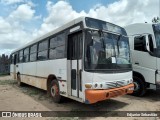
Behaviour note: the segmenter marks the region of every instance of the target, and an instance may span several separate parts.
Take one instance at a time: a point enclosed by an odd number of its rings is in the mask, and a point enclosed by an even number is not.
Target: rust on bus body
[[[47,85],[46,87],[47,79],[48,78],[43,78],[31,76],[23,75],[22,75],[21,79],[22,77],[21,81],[25,83],[36,87],[44,90],[47,90]]]

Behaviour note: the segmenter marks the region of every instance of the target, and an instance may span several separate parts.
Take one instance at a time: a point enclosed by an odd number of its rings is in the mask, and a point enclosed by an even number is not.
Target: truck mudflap
[[[134,84],[129,84],[129,85],[117,88],[109,89],[105,90],[101,90],[89,89],[85,90],[85,103],[88,104],[96,103],[96,102],[109,99],[114,97],[121,96],[126,94],[130,94],[133,93],[134,88]]]

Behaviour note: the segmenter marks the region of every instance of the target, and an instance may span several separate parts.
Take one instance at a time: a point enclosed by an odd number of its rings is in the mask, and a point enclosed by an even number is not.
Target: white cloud
[[[67,2],[62,0],[55,3],[48,1],[47,0],[46,9],[48,11],[48,15],[44,18],[43,17],[43,22],[40,27],[30,31],[25,31],[25,21],[27,22],[33,20],[42,19],[43,16],[35,16],[35,12],[36,12],[34,9],[35,5],[30,1],[31,2],[26,2],[20,5],[12,12],[10,14],[7,18],[4,18],[0,17],[0,48],[4,47],[3,48],[3,52],[4,50],[8,51],[12,49],[16,48],[21,45],[32,40],[32,38],[34,38],[52,30],[62,25],[71,20],[80,16],[88,16],[93,17],[117,24],[118,25],[125,26],[123,25],[131,24],[137,22],[151,22],[153,17],[159,16],[158,15],[159,8],[158,4],[159,5],[158,1],[144,0],[120,0],[115,2],[108,5],[97,4],[87,12],[84,11],[78,12],[72,8],[72,6]],[[6,0],[2,0],[0,1],[4,1]]]
[[[123,26],[129,24],[137,22],[151,22],[152,18],[158,15],[158,1],[143,0],[121,0],[117,1],[108,5],[104,5],[98,4],[91,8],[88,13],[87,13],[83,11],[79,12],[75,11],[69,3],[65,1],[59,1],[56,3],[54,3],[50,1],[47,2],[46,8],[48,11],[48,16],[45,18],[44,19],[40,29],[36,29],[33,35],[35,37],[41,35],[54,29],[58,27],[71,20],[80,16],[88,16],[104,20]]]
[[[122,26],[133,23],[138,22],[151,22],[151,20],[153,17],[158,15],[158,1],[154,1],[144,0],[143,1],[139,0],[120,0],[118,1],[113,3],[108,5],[109,6],[100,5],[102,6],[97,7],[94,9],[90,9],[89,13],[87,14],[90,16],[102,19]]]
[[[11,32],[12,28],[10,24],[11,23],[6,22],[1,16],[0,18],[0,35],[3,34],[10,32]]]
[[[1,0],[1,3],[9,5],[12,4],[24,2],[24,0]]]
[[[25,23],[29,23],[31,21],[35,19],[40,19],[41,16],[35,16],[35,11],[31,6],[30,4],[20,4],[15,10],[9,14],[9,16],[5,18],[1,17],[0,18],[0,54],[4,53],[5,50],[7,55],[11,50],[12,50],[21,46],[32,40],[32,36],[31,31],[28,31],[26,26]]]
[[[18,8],[9,15],[9,18],[13,20],[23,21],[27,21],[32,19],[34,15],[35,11],[36,10],[32,9],[32,7],[28,4],[22,4],[18,6]]]
[[[11,5],[19,3],[23,4],[21,3],[25,3],[33,7],[37,6],[31,1],[33,0],[0,0],[0,4],[1,3],[5,5]]]
[[[39,30],[35,30],[34,34],[32,35],[35,37],[36,37],[57,28],[58,27],[77,17],[87,15],[84,11],[82,11],[79,13],[74,10],[73,10],[72,6],[68,3],[64,1],[60,1],[54,4],[50,1],[48,1],[46,6],[47,12],[48,10],[48,16],[42,20],[44,21],[43,22]]]
[[[1,54],[1,49],[13,49],[17,48],[22,45],[27,43],[28,42],[32,40],[32,35],[30,33],[23,29],[24,28],[18,25],[20,24],[12,24],[12,26],[10,27],[14,28],[9,30],[11,31],[5,32],[2,34],[0,32],[0,52]]]

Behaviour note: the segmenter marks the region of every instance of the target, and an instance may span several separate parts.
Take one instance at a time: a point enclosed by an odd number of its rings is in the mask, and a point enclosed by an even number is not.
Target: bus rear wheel
[[[60,103],[62,100],[62,95],[61,97],[60,92],[59,85],[57,80],[53,80],[52,82],[51,80],[50,93],[50,94],[52,98],[55,103]]]
[[[144,81],[140,78],[135,76],[133,77],[134,89],[134,90],[132,95],[137,96],[139,97],[144,96],[145,92],[146,94],[146,89],[145,82],[142,82]]]

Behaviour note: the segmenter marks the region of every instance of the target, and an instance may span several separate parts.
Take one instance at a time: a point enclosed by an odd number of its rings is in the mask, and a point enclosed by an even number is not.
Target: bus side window
[[[19,63],[19,53],[17,53],[16,56],[16,63]]]
[[[14,56],[16,55],[12,54],[12,62],[11,60],[12,64],[14,64]]]
[[[145,36],[136,36],[134,39],[134,50],[140,51],[147,52],[146,47],[146,41]]]
[[[150,50],[153,54],[154,50],[153,43],[152,35],[148,35],[149,45]]]
[[[22,63],[23,61],[23,51],[22,49],[19,53],[19,62]]]
[[[25,50],[24,48],[24,56],[22,57],[24,62],[28,62],[29,60],[29,49],[28,46]]]
[[[40,42],[38,46],[38,60],[44,60],[48,59],[48,38],[47,40]]]
[[[14,54],[14,65],[16,65],[16,60],[17,62],[16,58],[17,60],[17,54]]]
[[[37,44],[35,44],[30,47],[30,51],[29,58],[30,62],[36,61],[37,59]]]
[[[13,64],[13,62],[12,59],[13,61],[12,57],[13,59],[13,54],[11,54],[10,57],[10,64]]]

